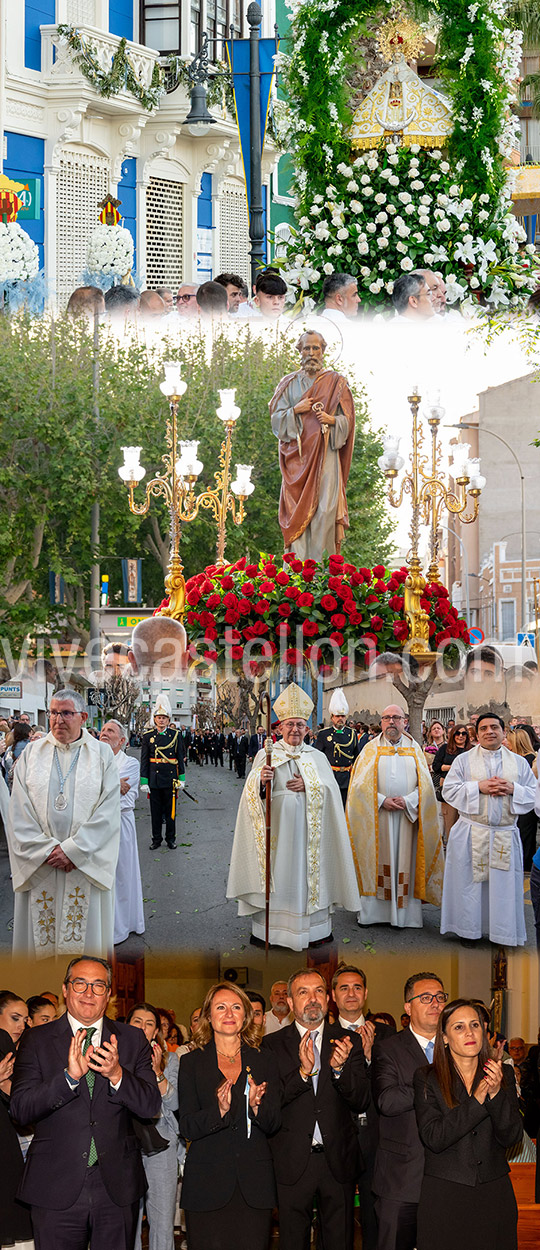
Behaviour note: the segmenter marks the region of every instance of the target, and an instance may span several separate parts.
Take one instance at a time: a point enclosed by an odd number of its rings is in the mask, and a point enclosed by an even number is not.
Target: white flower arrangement
[[[88,242],[87,251],[87,267],[90,273],[100,273],[108,275],[117,275],[123,277],[132,270],[134,255],[134,246],[131,234],[124,226],[109,226],[99,224],[92,233]]]
[[[5,224],[0,222],[0,285],[14,282],[27,281],[36,277],[39,271],[39,254],[37,245],[16,221]]]

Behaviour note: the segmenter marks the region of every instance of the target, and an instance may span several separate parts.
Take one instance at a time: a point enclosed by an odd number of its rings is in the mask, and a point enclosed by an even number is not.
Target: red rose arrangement
[[[292,553],[278,557],[262,554],[258,563],[249,563],[245,558],[225,567],[210,566],[186,582],[187,611],[184,621],[188,635],[190,658],[202,657],[208,662],[241,661],[250,673],[261,672],[277,657],[294,666],[309,664],[324,674],[333,670],[337,652],[341,669],[349,668],[351,653],[361,666],[385,650],[400,652],[408,638],[408,627],[404,617],[403,585],[409,572],[404,567],[390,572],[383,566],[357,567],[336,554],[323,563],[307,560],[303,562]],[[453,641],[469,644],[468,626],[450,603],[447,589],[439,583],[427,584],[420,604],[429,614],[430,649],[434,650]]]

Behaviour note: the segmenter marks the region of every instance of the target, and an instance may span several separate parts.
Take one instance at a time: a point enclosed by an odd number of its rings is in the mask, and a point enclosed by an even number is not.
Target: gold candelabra
[[[436,655],[429,649],[429,618],[420,601],[427,582],[439,581],[438,551],[441,516],[444,509],[456,516],[466,525],[475,521],[478,515],[479,499],[485,480],[480,473],[480,460],[469,458],[470,445],[458,444],[453,447],[452,473],[455,489],[451,489],[444,479],[440,467],[441,451],[437,433],[445,410],[436,402],[429,404],[426,415],[431,434],[431,458],[424,449],[424,433],[419,417],[421,397],[416,386],[408,398],[412,416],[412,450],[410,471],[402,479],[398,495],[394,489],[394,483],[405,462],[399,454],[400,438],[388,434],[383,440],[384,454],[378,461],[389,483],[388,500],[393,507],[400,508],[406,493],[410,495],[412,507],[410,534],[411,546],[408,558],[409,572],[404,588],[405,614],[409,628],[409,651],[416,659],[431,663]],[[419,524],[430,526],[430,562],[426,581],[423,575],[419,552]]]
[[[235,406],[235,389],[219,391],[221,405],[216,412],[224,427],[224,438],[220,448],[219,468],[214,474],[215,488],[195,493],[195,484],[203,468],[198,458],[198,440],[178,440],[178,412],[180,400],[188,385],[181,379],[181,367],[178,363],[164,364],[165,380],[159,387],[169,400],[170,417],[167,421],[165,441],[168,450],[162,458],[166,470],[147,483],[145,501],[139,504],[135,501],[134,492],[147,473],[140,463],[141,447],[123,447],[124,463],[118,471],[129,490],[129,505],[131,513],[141,516],[149,511],[152,497],[164,497],[170,511],[170,552],[165,588],[170,601],[163,614],[178,619],[185,613],[185,583],[180,552],[181,525],[195,520],[201,508],[211,510],[217,525],[217,565],[225,564],[226,523],[229,512],[235,525],[241,525],[245,516],[244,504],[255,488],[251,480],[252,465],[236,464],[236,479],[231,483],[231,456],[233,431],[241,410]]]

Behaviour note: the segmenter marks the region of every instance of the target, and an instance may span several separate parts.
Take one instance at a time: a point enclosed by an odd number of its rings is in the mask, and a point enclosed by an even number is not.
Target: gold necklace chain
[[[216,1050],[218,1054],[222,1057],[226,1058],[227,1062],[233,1063],[241,1050],[241,1044],[236,1051],[233,1057],[231,1057],[224,1053],[219,1050],[216,1045]]]

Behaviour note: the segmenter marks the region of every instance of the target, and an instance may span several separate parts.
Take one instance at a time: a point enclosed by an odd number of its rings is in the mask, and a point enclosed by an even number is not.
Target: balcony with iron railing
[[[73,50],[55,25],[41,25],[42,55],[42,78],[49,89],[65,99],[71,92],[93,91],[104,111],[118,111],[119,103],[125,112],[138,112],[149,107],[144,101],[152,92],[154,69],[160,55],[153,49],[128,40],[124,46],[128,64],[115,82],[110,94],[108,85],[115,58],[123,42],[120,37],[91,26],[79,26],[75,33],[81,44],[80,50]],[[136,90],[130,89],[130,84],[136,84]]]

